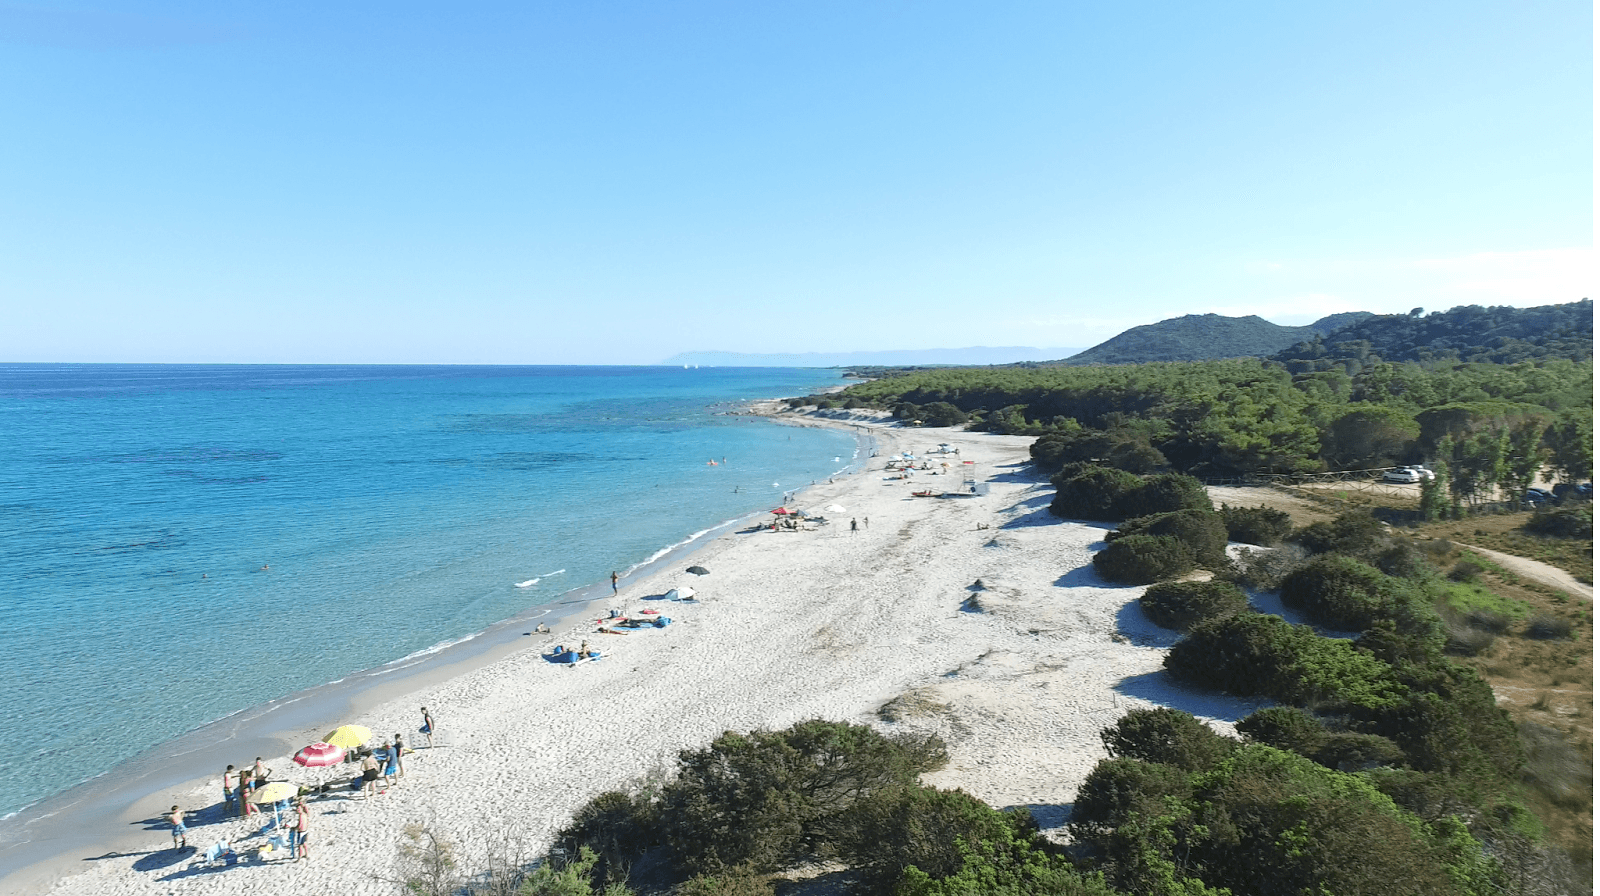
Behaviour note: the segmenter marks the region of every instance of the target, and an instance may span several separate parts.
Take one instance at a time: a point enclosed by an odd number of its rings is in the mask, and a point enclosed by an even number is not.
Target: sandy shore
[[[1063,823],[1079,781],[1104,754],[1097,731],[1129,709],[1154,704],[1179,706],[1225,729],[1256,704],[1177,690],[1159,672],[1171,635],[1146,623],[1135,606],[1140,589],[1106,586],[1088,565],[1105,529],[1055,520],[1045,509],[1052,491],[1027,469],[1029,438],[874,425],[881,455],[864,472],[813,487],[798,497],[799,508],[845,507],[826,525],[802,532],[725,533],[693,556],[712,573],[699,579],[673,567],[633,579],[617,602],[632,612],[652,607],[675,619],[669,627],[621,636],[596,634],[592,618],[525,641],[526,646],[369,708],[351,721],[416,744],[420,705],[430,706],[439,727],[436,746],[410,755],[403,783],[371,801],[338,795],[312,801],[312,857],[300,863],[258,860],[259,825],[220,817],[218,775],[147,797],[129,811],[131,838],[35,866],[0,882],[5,892],[71,894],[392,893],[401,830],[418,823],[457,843],[465,867],[474,867],[488,850],[510,841],[533,854],[589,797],[666,766],[681,748],[701,745],[727,728],[780,727],[811,716],[941,732],[951,745],[952,763],[927,782],[965,790],[997,806],[1028,805],[1048,830]],[[886,480],[882,461],[901,451],[923,452],[941,442],[954,444],[988,487],[986,495],[938,499],[912,497],[912,490],[957,491],[961,476],[917,472],[908,480]],[[239,866],[191,869],[193,854],[176,851],[159,814],[174,802],[191,811],[190,845],[228,838],[252,853]],[[568,668],[546,663],[541,648],[585,640],[607,652],[604,661]],[[280,755],[267,759],[279,777],[303,783],[319,778]],[[651,599],[686,583],[705,598],[694,606]],[[331,726],[324,719],[298,733],[307,744]]]

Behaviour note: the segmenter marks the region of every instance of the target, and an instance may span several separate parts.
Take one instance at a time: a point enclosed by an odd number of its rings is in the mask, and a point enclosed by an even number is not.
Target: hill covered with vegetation
[[[1066,365],[1123,364],[1157,361],[1184,361],[1269,355],[1296,343],[1317,338],[1370,315],[1366,312],[1350,312],[1328,316],[1304,327],[1288,327],[1274,324],[1257,316],[1229,317],[1214,314],[1188,315],[1132,328],[1102,343],[1059,362]]]
[[[1558,358],[1577,360],[1593,358],[1593,302],[1587,299],[1578,302],[1528,308],[1465,306],[1425,315],[1420,307],[1405,315],[1369,316],[1295,344],[1273,355],[1273,359],[1297,369],[1326,369],[1364,365],[1375,359],[1430,364],[1472,362],[1509,364],[1527,360]]]

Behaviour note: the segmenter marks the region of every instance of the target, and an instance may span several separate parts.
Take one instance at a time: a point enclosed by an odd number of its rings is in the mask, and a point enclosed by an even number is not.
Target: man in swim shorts
[[[174,805],[166,819],[172,824],[172,835],[175,849],[187,848],[186,835],[186,826],[184,820],[184,814],[178,805]]]

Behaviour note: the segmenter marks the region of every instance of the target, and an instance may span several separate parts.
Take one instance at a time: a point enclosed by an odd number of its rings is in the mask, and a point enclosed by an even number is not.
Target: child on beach
[[[419,731],[427,736],[429,749],[433,748],[433,739],[434,723],[428,710],[425,706],[421,708],[423,723]]]
[[[290,850],[296,861],[302,858],[309,858],[307,844],[309,829],[309,810],[303,797],[298,797],[295,804],[296,820],[290,831]]]
[[[167,819],[172,825],[172,835],[175,849],[187,849],[186,832],[186,826],[184,820],[184,813],[178,805],[173,805]]]

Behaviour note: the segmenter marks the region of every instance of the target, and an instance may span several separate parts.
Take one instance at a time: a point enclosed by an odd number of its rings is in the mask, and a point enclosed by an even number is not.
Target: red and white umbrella
[[[326,767],[334,765],[342,761],[346,752],[344,748],[324,742],[318,742],[305,747],[294,755],[293,762],[306,767]]]
[[[343,761],[347,749],[337,745],[319,741],[300,750],[292,757],[295,763],[308,768],[318,768],[334,766]]]

